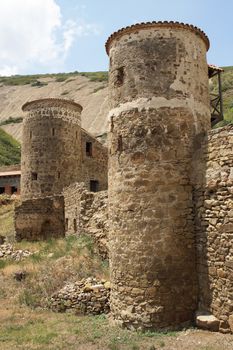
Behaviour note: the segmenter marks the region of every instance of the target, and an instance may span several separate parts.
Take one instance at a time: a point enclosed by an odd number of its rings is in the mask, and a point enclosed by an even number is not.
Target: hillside
[[[24,103],[31,100],[47,97],[56,97],[74,100],[83,106],[82,119],[82,127],[91,133],[96,136],[106,133],[108,126],[108,122],[107,117],[109,108],[108,105],[108,76],[107,72],[96,72],[82,73],[74,72],[72,73],[67,73],[40,75],[4,77],[0,77],[0,102],[1,106],[0,115],[0,125],[4,130],[15,138],[20,142],[21,140],[23,111],[20,109]],[[222,84],[224,103],[224,121],[219,123],[217,126],[221,126],[233,121],[233,66],[229,67],[223,67],[224,71],[222,75]],[[217,86],[216,80],[214,77],[210,83],[210,90],[215,93]]]
[[[21,109],[22,105],[28,101],[47,97],[51,97],[69,99],[79,103],[83,106],[82,119],[82,127],[96,136],[107,132],[107,117],[108,111],[107,90],[107,81],[108,77],[107,72],[81,73],[75,72],[73,73],[50,74],[44,75],[22,76],[0,77],[0,103],[1,107],[0,114],[0,124],[3,129],[14,137],[20,142],[21,138],[23,113]]]
[[[19,142],[15,140],[15,139],[0,128],[0,166],[7,165],[16,164],[20,163],[20,146]]]

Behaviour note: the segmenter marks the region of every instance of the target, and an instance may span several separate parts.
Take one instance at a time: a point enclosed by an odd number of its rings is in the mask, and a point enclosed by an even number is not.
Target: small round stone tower
[[[106,50],[110,57],[109,92],[111,110],[109,114],[110,121],[109,170],[110,260],[112,288],[111,295],[111,310],[114,319],[128,328],[149,329],[161,329],[179,327],[192,321],[197,305],[197,285],[195,261],[195,243],[193,219],[192,184],[192,154],[205,133],[210,127],[210,103],[208,85],[208,71],[205,52],[209,49],[209,40],[201,30],[191,25],[171,22],[153,22],[133,25],[122,29],[110,36],[106,44]]]
[[[23,126],[22,159],[21,162],[21,195],[23,201],[33,198],[37,198],[60,194],[65,186],[68,186],[77,180],[81,174],[82,169],[81,154],[81,114],[82,108],[79,104],[66,100],[51,98],[47,98],[28,102],[21,108],[28,114],[24,117]]]

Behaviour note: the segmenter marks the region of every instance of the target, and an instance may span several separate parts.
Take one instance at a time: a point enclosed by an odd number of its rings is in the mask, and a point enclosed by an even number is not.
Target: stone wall
[[[15,218],[16,240],[19,241],[25,239],[31,241],[40,240],[50,238],[54,238],[61,237],[65,235],[65,229],[64,206],[64,200],[63,196],[55,196],[53,197],[41,198],[29,200],[24,201],[21,205],[15,208]]]
[[[109,235],[111,282],[111,311],[115,320],[126,327],[142,329],[159,329],[180,327],[192,321],[197,305],[197,281],[195,257],[195,235],[193,221],[193,208],[190,172],[196,137],[210,128],[210,116],[208,82],[208,72],[206,58],[206,42],[197,30],[190,30],[189,26],[154,22],[124,28],[113,35],[106,43],[110,58],[109,91],[111,111],[109,113],[110,122],[109,145]]]
[[[197,240],[197,264],[199,284],[199,311],[213,314],[220,321],[219,326],[220,331],[224,332],[233,331],[233,126],[227,126],[227,127],[216,129],[209,132],[208,136],[202,146],[203,156],[199,160],[199,175],[195,190],[196,216],[195,220]]]
[[[81,180],[82,175],[81,146],[81,121],[80,116],[82,107],[72,101],[56,99],[44,99],[28,102],[22,108],[26,113],[23,122],[23,137],[22,148],[21,171],[21,194],[22,200],[24,200],[61,194],[64,187]]]
[[[50,308],[54,311],[64,312],[66,311],[73,312],[78,315],[83,314],[81,315],[89,314],[96,315],[98,314],[109,313],[109,305],[110,283],[109,281],[103,280],[98,281],[97,279],[90,277],[77,282],[71,283],[66,284],[62,289],[57,292],[53,294],[49,301]]]
[[[108,169],[108,152],[106,147],[102,145],[99,141],[82,129],[81,135],[82,149],[82,181],[86,184],[87,189],[91,190],[91,181],[97,181],[96,186],[96,191],[100,191],[107,190],[107,185],[108,181],[107,177]],[[89,144],[89,150],[87,149]]]
[[[107,258],[108,254],[107,240],[108,230],[108,213],[107,209],[108,197],[107,191],[102,191],[95,193],[88,191],[83,183],[76,183],[64,189],[65,212],[66,234],[90,234],[95,241],[98,251],[103,258]]]

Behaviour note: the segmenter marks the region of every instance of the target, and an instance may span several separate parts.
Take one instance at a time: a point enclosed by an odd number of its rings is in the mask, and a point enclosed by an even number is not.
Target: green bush
[[[36,81],[31,83],[31,86],[34,87],[40,87],[48,85],[48,83],[39,81],[40,80],[36,80]]]
[[[0,127],[0,166],[16,164],[19,164],[20,162],[21,153],[20,146],[19,142],[14,139],[13,137],[8,134],[2,129]]]
[[[1,122],[0,121],[0,125],[6,125],[11,124],[20,123],[24,120],[23,119],[22,117],[9,117],[9,118]]]
[[[95,82],[99,82],[108,81],[108,72],[106,71],[100,71],[98,72],[84,72],[80,73],[81,76],[85,76],[86,77],[90,79],[88,80]]]

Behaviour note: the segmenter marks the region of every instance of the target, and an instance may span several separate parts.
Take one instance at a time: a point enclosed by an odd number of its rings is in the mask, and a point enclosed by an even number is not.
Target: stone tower
[[[122,29],[110,36],[106,44],[106,50],[110,57],[109,87],[110,103],[109,190],[110,240],[110,260],[112,285],[111,308],[114,319],[128,328],[159,329],[178,327],[192,321],[197,305],[197,280],[195,264],[195,258],[192,189],[192,155],[198,143],[210,126],[210,115],[206,53],[209,47],[209,40],[201,30],[193,26],[181,23],[167,22],[154,22],[133,25]]]
[[[82,173],[81,150],[81,123],[80,118],[82,107],[78,104],[70,101],[52,98],[47,98],[25,103],[22,108],[27,113],[23,122],[23,141],[22,145],[21,178],[21,193],[23,201],[34,198],[43,198],[48,196],[61,194],[64,187],[68,186],[77,180]]]

